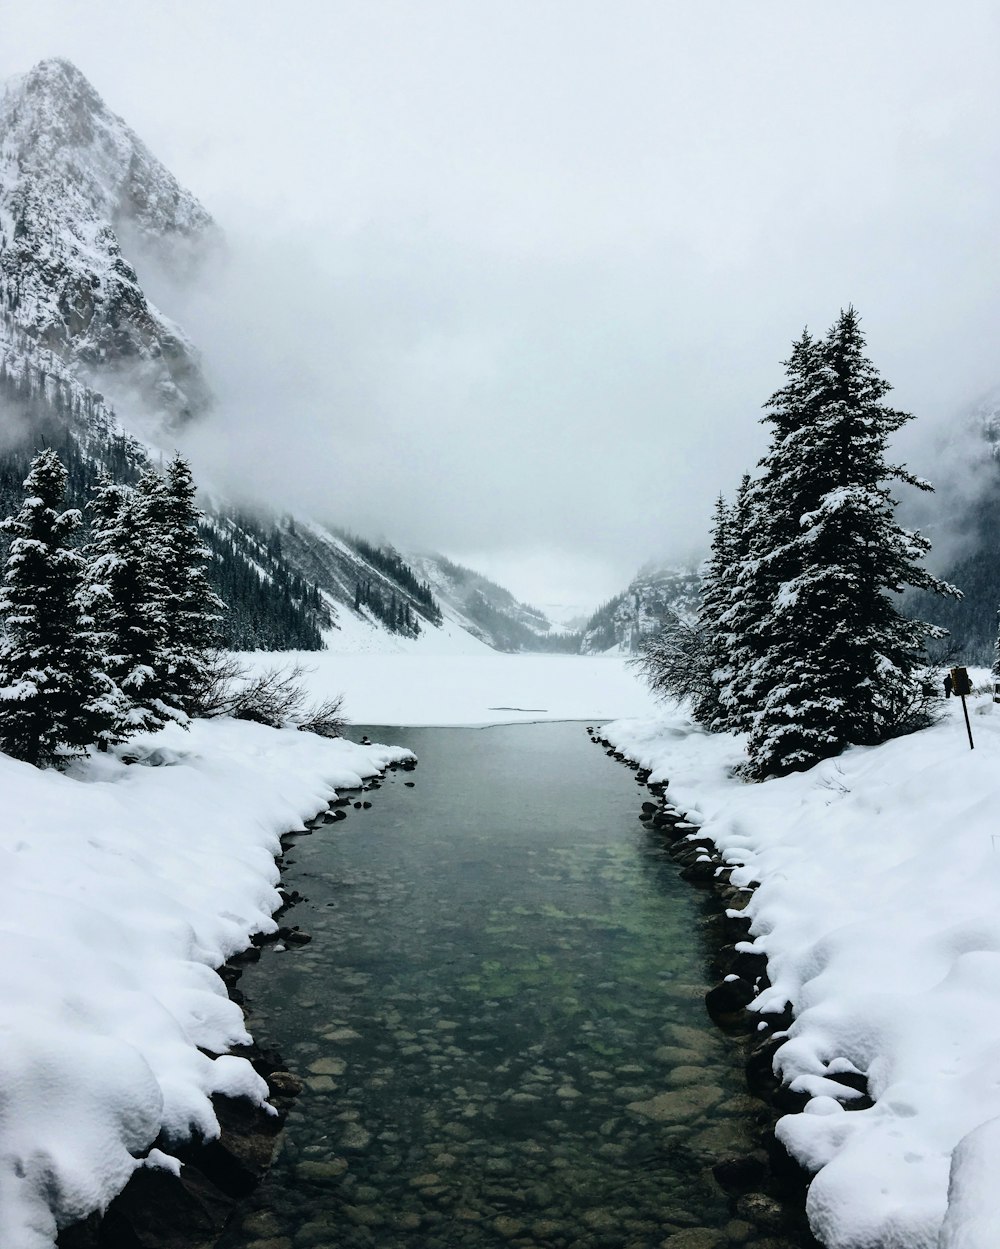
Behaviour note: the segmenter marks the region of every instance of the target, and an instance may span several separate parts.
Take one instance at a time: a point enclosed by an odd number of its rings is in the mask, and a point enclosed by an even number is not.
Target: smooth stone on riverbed
[[[675,1233],[661,1242],[660,1249],[718,1249],[725,1244],[725,1236],[717,1230],[702,1227],[686,1229]]]
[[[343,1044],[362,1040],[361,1034],[354,1029],[349,1027],[341,1027],[325,1032],[321,1034],[322,1039],[338,1044]]]
[[[372,1141],[371,1134],[358,1123],[349,1123],[342,1134],[340,1143],[343,1148],[351,1150],[365,1150]]]
[[[303,1161],[297,1165],[296,1170],[303,1179],[318,1180],[340,1177],[348,1168],[348,1161],[341,1157],[334,1157],[325,1161]]]
[[[687,1143],[693,1150],[717,1157],[723,1153],[732,1153],[736,1151],[747,1151],[753,1148],[754,1136],[751,1127],[742,1119],[722,1118],[699,1130]]]
[[[551,1239],[565,1232],[566,1225],[555,1220],[547,1219],[543,1219],[532,1224],[530,1230],[532,1235],[538,1239],[543,1240]]]
[[[647,1100],[631,1102],[625,1107],[631,1112],[659,1123],[676,1123],[692,1119],[704,1113],[723,1098],[723,1090],[715,1085],[693,1085],[678,1090],[661,1093]]]
[[[711,1083],[717,1074],[712,1068],[699,1065],[684,1065],[675,1067],[665,1075],[666,1081],[672,1087],[677,1087],[698,1084]]]
[[[585,1211],[582,1218],[583,1223],[592,1230],[599,1233],[607,1233],[619,1231],[620,1219],[616,1211],[600,1208]]]
[[[240,1224],[240,1231],[244,1236],[262,1239],[278,1237],[282,1231],[282,1226],[273,1212],[269,1210],[262,1210],[250,1213],[243,1218]]]
[[[423,1173],[412,1177],[409,1181],[409,1186],[420,1189],[438,1187],[442,1182],[442,1177],[435,1173]]]
[[[339,1076],[344,1074],[347,1064],[343,1059],[326,1057],[317,1060],[309,1064],[307,1069],[311,1073],[318,1076]]]
[[[334,1080],[328,1075],[308,1076],[304,1082],[307,1088],[314,1092],[332,1092],[336,1090],[338,1086]]]
[[[384,1216],[378,1211],[363,1205],[345,1205],[341,1208],[343,1213],[354,1225],[371,1228],[383,1226],[385,1220]]]
[[[392,1223],[399,1230],[417,1230],[423,1221],[421,1215],[415,1212],[405,1211],[393,1216]]]
[[[676,1023],[669,1023],[663,1028],[663,1036],[668,1039],[668,1043],[697,1053],[700,1058],[709,1053],[717,1052],[721,1047],[720,1043],[705,1030],[693,1026]]]
[[[703,1060],[703,1055],[696,1050],[684,1048],[679,1046],[664,1045],[657,1048],[654,1052],[653,1057],[656,1062],[675,1067],[696,1065]]]

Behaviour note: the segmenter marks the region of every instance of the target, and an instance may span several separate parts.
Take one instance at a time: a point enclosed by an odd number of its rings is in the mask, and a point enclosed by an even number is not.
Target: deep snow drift
[[[129,743],[122,753],[146,755],[146,764],[128,766],[107,755],[78,765],[72,775],[43,771],[0,755],[5,817],[0,832],[0,878],[5,884],[0,936],[0,1241],[4,1249],[49,1249],[57,1227],[102,1206],[121,1188],[162,1127],[180,1135],[193,1128],[212,1135],[218,1130],[209,1098],[216,1091],[263,1100],[267,1088],[245,1060],[227,1055],[211,1060],[198,1047],[217,1053],[249,1040],[240,1011],[213,969],[249,943],[250,933],[275,930],[271,914],[280,904],[276,864],[280,834],[298,828],[335,796],[335,787],[354,787],[407,750],[326,740],[308,734],[219,720],[194,723],[189,734],[175,728]]]
[[[812,1095],[804,1113],[783,1117],[777,1132],[791,1152],[816,1174],[809,1191],[808,1212],[816,1234],[832,1249],[991,1249],[1000,1244],[1000,1206],[995,1189],[1000,1167],[1000,728],[1000,709],[985,697],[972,701],[976,750],[970,753],[957,699],[937,727],[875,748],[853,749],[802,774],[750,786],[733,778],[730,770],[743,759],[742,741],[730,735],[708,735],[676,708],[647,721],[606,725],[602,733],[659,779],[669,779],[668,798],[692,816],[738,868],[732,883],[760,882],[749,905],[755,948],[766,952],[771,983],[754,1007],[775,1011],[791,1000],[797,1015],[776,1061],[787,1083]],[[875,1107],[847,1113],[833,1095],[845,1090],[823,1078],[828,1070],[866,1072]]]

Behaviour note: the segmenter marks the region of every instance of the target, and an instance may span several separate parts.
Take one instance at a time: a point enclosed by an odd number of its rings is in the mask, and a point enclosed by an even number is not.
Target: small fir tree
[[[721,683],[728,666],[729,650],[722,620],[729,605],[730,585],[734,572],[734,524],[732,510],[721,494],[716,502],[711,533],[710,555],[703,572],[698,622],[701,639],[702,663],[705,673],[700,690],[694,695],[693,716],[707,728],[717,727],[723,714],[720,698]]]
[[[186,717],[174,700],[167,667],[166,628],[166,592],[161,573],[167,558],[162,534],[163,490],[160,476],[147,470],[136,488],[121,486],[102,473],[91,503],[92,537],[88,548],[87,597],[96,628],[106,652],[110,676],[128,701],[128,709],[119,727],[119,741],[135,732],[156,730],[169,720],[184,722]]]
[[[714,678],[718,691],[719,712],[714,726],[720,730],[743,732],[749,728],[754,707],[752,674],[759,647],[760,622],[767,610],[767,587],[760,575],[759,531],[761,503],[758,492],[748,475],[744,475],[730,514],[727,547],[728,558],[720,600],[718,653],[721,663]]]
[[[20,510],[1,525],[11,537],[0,604],[5,633],[0,654],[0,741],[6,752],[37,766],[50,764],[111,736],[117,711],[115,688],[104,669],[82,593],[84,559],[70,543],[82,522],[78,510],[60,511],[66,488],[67,472],[55,452],[47,449],[36,456],[24,483],[25,497]]]

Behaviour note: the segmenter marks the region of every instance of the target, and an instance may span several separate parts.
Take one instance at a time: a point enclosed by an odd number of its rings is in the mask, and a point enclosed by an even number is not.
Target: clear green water
[[[678,878],[676,865],[636,817],[646,790],[590,742],[579,724],[548,724],[473,730],[368,728],[372,739],[409,744],[421,760],[415,773],[393,773],[371,798],[374,805],[295,843],[284,880],[307,897],[285,919],[312,934],[312,944],[283,952],[270,950],[242,978],[253,1032],[262,1044],[275,1047],[307,1085],[289,1120],[275,1169],[225,1243],[231,1249],[308,1249],[313,1246],[443,1249],[507,1245],[583,1249],[652,1246],[685,1229],[708,1228],[725,1237],[688,1239],[692,1247],[758,1243],[733,1217],[709,1170],[719,1156],[749,1147],[757,1104],[745,1096],[739,1048],[712,1028],[703,1008],[709,950],[701,935],[709,902]]]

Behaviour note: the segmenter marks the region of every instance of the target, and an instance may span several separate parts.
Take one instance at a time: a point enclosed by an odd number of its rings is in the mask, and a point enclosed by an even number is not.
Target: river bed
[[[305,895],[287,918],[313,936],[309,946],[268,950],[242,979],[252,1032],[305,1081],[271,1175],[222,1242],[226,1249],[529,1247],[567,1249],[642,1249],[674,1240],[680,1249],[793,1244],[767,1237],[737,1217],[710,1174],[713,1161],[753,1148],[763,1107],[746,1095],[741,1046],[712,1027],[703,1008],[712,951],[705,925],[716,904],[683,882],[658,838],[636,819],[645,789],[590,743],[580,724],[550,723],[478,729],[354,729],[414,749],[420,761],[416,773],[391,772],[368,808],[297,841],[286,857],[285,885]]]

